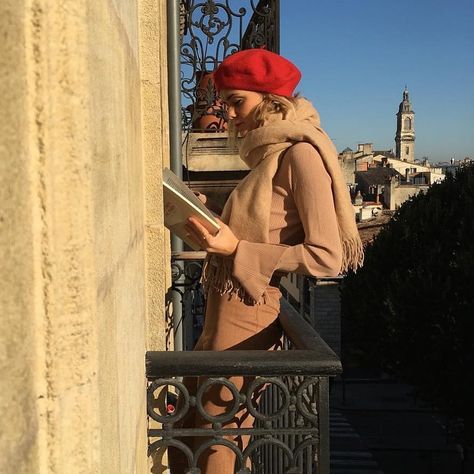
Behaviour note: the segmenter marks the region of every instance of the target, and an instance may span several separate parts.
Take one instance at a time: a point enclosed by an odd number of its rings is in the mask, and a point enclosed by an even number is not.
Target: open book
[[[192,216],[198,219],[201,224],[213,235],[221,228],[213,215],[183,181],[170,170],[164,167],[163,174],[164,216],[165,226],[173,233],[183,240],[194,250],[200,250],[200,247],[189,238],[188,233],[184,227],[187,223],[188,218]]]

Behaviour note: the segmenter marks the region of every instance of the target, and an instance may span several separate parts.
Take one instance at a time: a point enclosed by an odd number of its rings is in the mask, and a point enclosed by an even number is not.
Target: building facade
[[[403,93],[403,99],[399,106],[399,109],[397,113],[397,128],[395,140],[396,146],[396,158],[403,161],[414,162],[415,158],[414,151],[415,140],[414,117],[415,114],[410,103],[408,91],[406,87]]]
[[[0,69],[0,262],[2,323],[0,361],[2,384],[0,403],[2,434],[0,441],[0,472],[7,474],[50,474],[79,473],[124,474],[148,472],[145,355],[147,348],[161,349],[165,346],[165,291],[169,283],[169,259],[167,237],[163,224],[161,169],[168,161],[167,102],[166,3],[159,0],[34,0],[5,0],[0,3],[0,23],[3,34]]]

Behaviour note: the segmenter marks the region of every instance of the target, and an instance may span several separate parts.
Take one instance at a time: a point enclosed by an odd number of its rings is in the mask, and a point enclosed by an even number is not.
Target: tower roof
[[[403,99],[399,106],[399,113],[414,113],[411,104],[409,100],[409,93],[406,85],[405,88],[403,92]]]

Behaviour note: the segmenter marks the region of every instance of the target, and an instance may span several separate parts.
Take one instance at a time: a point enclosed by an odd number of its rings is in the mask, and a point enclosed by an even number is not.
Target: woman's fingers
[[[193,225],[189,224],[188,223],[185,227],[189,235],[192,239],[194,241],[202,247],[203,247],[203,242],[205,242],[202,235]]]
[[[188,219],[188,223],[185,227],[192,237],[195,242],[204,250],[208,251],[210,247],[210,243],[209,240],[212,236],[202,224],[196,219],[192,217]]]
[[[191,216],[188,220],[188,221],[193,229],[201,238],[205,240],[211,235],[203,225],[196,219],[192,217]]]
[[[208,252],[227,256],[232,255],[235,251],[239,241],[227,225],[220,221],[221,227],[220,231],[216,235],[212,235],[196,218],[190,217],[186,226],[186,227],[198,242],[201,247]]]

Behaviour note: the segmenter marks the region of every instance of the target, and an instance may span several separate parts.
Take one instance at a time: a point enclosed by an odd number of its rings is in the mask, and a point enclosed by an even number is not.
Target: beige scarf
[[[341,272],[345,272],[349,269],[355,270],[363,263],[363,249],[356,225],[353,208],[347,187],[338,160],[336,149],[327,135],[320,127],[319,115],[310,102],[303,98],[298,98],[293,111],[289,112],[284,120],[280,114],[276,114],[263,126],[247,133],[240,146],[240,155],[251,171],[237,186],[231,194],[224,208],[221,218],[231,229],[239,240],[254,242],[269,242],[269,222],[272,197],[272,180],[277,171],[280,157],[289,147],[298,142],[307,142],[313,145],[321,156],[326,169],[332,180],[332,188],[343,253]],[[222,294],[233,294],[243,300],[255,303],[232,275],[232,259],[213,255],[207,258],[203,273],[203,282],[206,289],[213,289]]]

